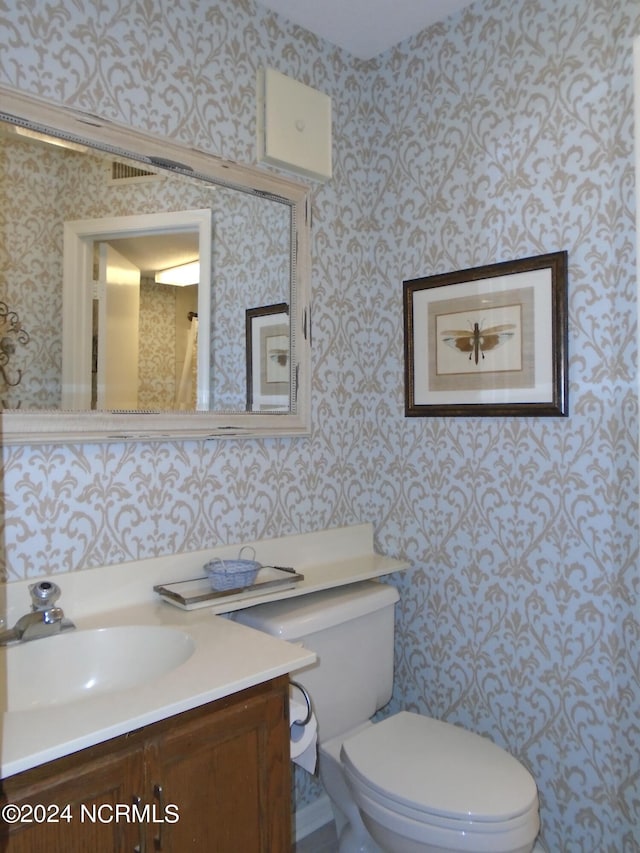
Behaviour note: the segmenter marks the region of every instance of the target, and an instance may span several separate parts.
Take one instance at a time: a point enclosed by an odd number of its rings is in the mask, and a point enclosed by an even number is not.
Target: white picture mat
[[[413,341],[414,405],[422,405],[545,403],[553,402],[554,397],[552,290],[552,269],[544,268],[439,287],[421,289],[413,292]],[[434,390],[429,375],[429,352],[436,346],[435,331],[428,322],[430,304],[460,298],[475,298],[481,310],[483,294],[513,291],[519,288],[532,288],[535,344],[534,387],[508,388],[501,387],[443,391]]]

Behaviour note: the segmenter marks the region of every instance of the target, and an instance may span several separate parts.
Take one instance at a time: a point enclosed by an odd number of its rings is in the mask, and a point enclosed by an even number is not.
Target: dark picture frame
[[[404,281],[405,417],[530,415],[545,416],[568,416],[568,331],[567,288],[568,252],[560,251],[542,255]]]
[[[290,352],[289,307],[286,302],[246,309],[246,363],[247,411],[290,411]]]

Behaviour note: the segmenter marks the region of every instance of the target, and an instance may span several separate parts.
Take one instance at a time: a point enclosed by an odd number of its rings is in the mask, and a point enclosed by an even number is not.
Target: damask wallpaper
[[[369,62],[359,61],[248,0],[92,3],[87,0],[35,0],[26,8],[12,1],[0,4],[0,76],[8,84],[244,162],[255,162],[255,79],[258,66],[268,64],[332,96],[334,179],[313,189],[313,430],[310,438],[3,449],[4,566],[7,579],[68,571],[212,545],[372,520],[380,551],[409,558],[413,570],[389,580],[400,588],[393,708],[408,707],[467,726],[503,744],[532,770],[541,794],[542,842],[551,853],[620,853],[640,850],[640,692],[637,318],[632,39],[640,33],[638,0],[477,0],[472,6]],[[570,416],[565,419],[403,418],[402,279],[563,249],[569,252]],[[298,804],[309,802],[318,790],[298,777]]]

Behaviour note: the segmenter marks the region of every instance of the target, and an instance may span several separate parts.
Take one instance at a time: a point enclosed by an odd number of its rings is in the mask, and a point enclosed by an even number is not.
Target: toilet
[[[375,723],[369,719],[391,699],[393,678],[394,607],[399,597],[396,588],[377,582],[367,581],[251,607],[234,614],[236,621],[289,641],[298,642],[317,653],[318,662],[294,675],[310,694],[318,724],[318,754],[319,776],[333,807],[341,853],[463,853],[531,853],[539,830],[537,788],[531,775],[517,760],[488,739],[447,723],[404,710]]]

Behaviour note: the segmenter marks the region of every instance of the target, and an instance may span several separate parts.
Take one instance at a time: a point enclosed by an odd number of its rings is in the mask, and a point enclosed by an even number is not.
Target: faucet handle
[[[33,610],[44,610],[48,609],[57,601],[60,596],[61,592],[60,588],[54,583],[50,581],[40,581],[29,586]]]

